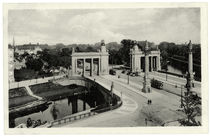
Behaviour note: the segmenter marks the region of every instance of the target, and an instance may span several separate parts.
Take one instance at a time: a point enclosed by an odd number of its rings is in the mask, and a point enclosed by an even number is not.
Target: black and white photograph
[[[28,4],[3,4],[4,18],[4,69],[4,85],[8,85],[4,89],[5,128],[10,132],[23,133],[23,128],[27,131],[36,131],[40,134],[46,131],[52,131],[62,133],[62,128],[69,132],[75,129],[97,128],[97,130],[105,128],[123,128],[123,133],[130,129],[142,129],[138,132],[153,132],[160,132],[166,128],[165,132],[183,132],[193,128],[192,133],[205,132],[208,125],[208,96],[207,41],[207,33],[204,32],[207,27],[207,3],[202,3],[146,4],[140,3],[118,4],[109,3],[57,4]],[[181,130],[173,131],[176,127]],[[159,131],[155,129],[162,128]]]

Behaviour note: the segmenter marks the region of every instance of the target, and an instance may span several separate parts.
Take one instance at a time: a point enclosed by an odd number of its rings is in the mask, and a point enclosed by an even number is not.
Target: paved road
[[[118,81],[117,78],[109,75],[108,76],[100,77],[94,77],[96,80],[96,82],[100,83],[104,86],[110,87],[111,86],[111,82],[114,81],[114,93],[120,95],[121,97],[120,93],[122,92],[122,97],[123,105],[119,108],[118,109],[106,112],[84,119],[79,120],[74,122],[59,126],[64,127],[62,126],[68,127],[123,127],[142,126],[146,126],[145,124],[145,120],[146,116],[145,115],[142,111],[142,109],[146,108],[147,109],[149,107],[147,103],[148,99],[148,98],[152,99],[153,104],[152,105],[155,112],[160,117],[167,121],[171,121],[176,119],[181,116],[174,110],[180,109],[179,108],[179,101],[180,99],[176,96],[172,95],[168,96],[155,91],[151,94],[146,94],[141,92],[140,89],[142,87],[135,86],[135,83],[128,85],[123,81]],[[157,125],[153,122],[147,122],[148,126],[154,126]]]
[[[119,91],[123,93],[122,94],[123,105],[119,108],[118,109],[102,113],[98,115],[77,121],[70,124],[64,125],[61,126],[70,127],[96,127],[122,127],[141,126],[145,126],[145,122],[144,121],[145,117],[142,115],[140,115],[140,111],[144,104],[145,106],[146,104],[147,99],[136,93],[134,93],[130,91],[126,88],[122,88],[121,85],[115,84],[114,87],[114,93],[118,92],[119,95]],[[100,77],[95,77],[97,82],[103,83],[104,87],[105,85],[109,87],[111,86],[111,81],[108,80]]]
[[[149,73],[149,77],[150,79],[154,78],[165,83],[166,83],[168,89],[169,88],[170,88],[172,92],[176,93],[177,94],[181,94],[181,90],[182,90],[187,90],[183,88],[183,85],[187,84],[186,83],[185,79],[176,77],[174,76],[168,76],[168,78],[167,82],[164,74],[161,74],[157,72],[151,72]],[[143,81],[143,79],[144,73],[141,73],[140,76],[135,77],[131,76],[129,76],[130,81],[133,81],[141,85],[142,85]],[[195,85],[194,91],[199,95],[201,96],[201,86],[200,82],[196,82]],[[116,77],[121,76],[119,77],[127,80],[128,80],[128,76],[120,72],[122,71],[118,70],[116,75],[114,76]],[[165,92],[164,94],[168,94],[166,92],[167,91],[159,90],[159,92]],[[175,88],[174,84],[178,86]],[[181,89],[181,85],[182,85],[182,89]]]

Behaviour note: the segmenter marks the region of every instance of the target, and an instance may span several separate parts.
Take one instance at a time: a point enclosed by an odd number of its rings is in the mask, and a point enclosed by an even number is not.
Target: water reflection
[[[53,103],[50,113],[51,112],[53,119],[54,120],[56,120],[58,116],[59,111],[57,107],[56,109],[56,105],[54,101],[54,105]]]
[[[14,127],[20,124],[24,123],[26,124],[29,117],[32,120],[36,121],[41,120],[41,122],[48,122],[65,117],[66,116],[79,112],[95,107],[96,105],[100,105],[105,104],[105,99],[104,95],[100,92],[99,91],[95,92],[94,91],[89,93],[77,95],[75,96],[71,96],[61,99],[57,100],[53,100],[53,102],[49,104],[43,109],[34,110],[33,112],[28,112],[28,115],[21,115],[10,119],[10,127]]]

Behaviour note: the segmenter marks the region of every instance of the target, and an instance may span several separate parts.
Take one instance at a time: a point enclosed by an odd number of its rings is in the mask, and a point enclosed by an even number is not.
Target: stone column
[[[86,109],[86,104],[84,100],[83,102],[83,111],[87,110]]]
[[[149,50],[148,43],[146,40],[145,52],[144,50],[145,58],[145,68],[144,79],[142,92],[147,93],[151,92],[151,88],[150,81],[148,77],[149,67],[149,56],[148,55],[149,53],[148,48]]]
[[[85,93],[84,97],[85,96],[83,101],[83,111],[85,111],[86,110],[86,93]],[[86,92],[86,91],[85,91]]]
[[[71,61],[72,63],[72,68],[71,66],[72,70],[72,75],[75,75],[75,58],[73,56]]]
[[[101,66],[101,58],[99,58],[99,73],[103,72],[102,71]]]
[[[157,70],[157,57],[155,55],[154,60],[154,66],[156,72]]]
[[[153,56],[151,56],[151,73],[153,70]]]
[[[83,73],[82,71],[84,77],[85,73],[85,57],[83,60]]]
[[[97,75],[100,75],[100,59],[98,57],[98,62],[97,71]]]
[[[148,72],[150,72],[151,68],[151,58],[152,57],[148,56]]]
[[[160,56],[157,56],[157,70],[161,70],[161,67],[160,64],[161,66],[160,61]]]
[[[141,72],[141,58],[140,56],[139,63],[139,72]]]
[[[93,58],[91,58],[90,65],[90,76],[93,76]]]
[[[93,59],[93,71],[95,71],[96,67],[94,63],[94,57]]]
[[[131,71],[134,72],[135,72],[135,67],[136,69],[135,65],[136,66],[135,62],[136,64],[135,59],[135,54],[132,58],[132,66]]]
[[[194,81],[193,83],[194,78],[193,67],[193,58],[192,49],[192,45],[191,40],[188,45],[189,49],[188,58],[188,69],[187,82],[186,87],[189,88],[190,91],[194,86]]]
[[[72,101],[72,114],[77,113],[78,112],[78,108],[77,97],[75,96],[73,97],[71,103]]]
[[[75,74],[77,74],[77,57],[75,60]]]

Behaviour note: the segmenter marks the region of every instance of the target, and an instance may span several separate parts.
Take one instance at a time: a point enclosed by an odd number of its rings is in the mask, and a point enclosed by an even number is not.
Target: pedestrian
[[[145,124],[147,127],[147,118],[145,118]]]
[[[150,104],[152,104],[152,100],[150,100]]]
[[[150,101],[148,100],[147,104],[148,103],[149,106]]]

